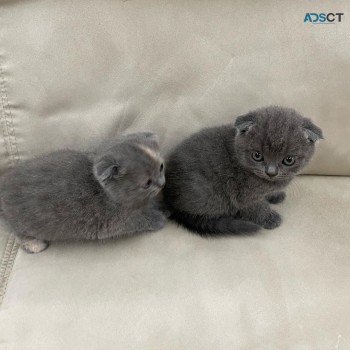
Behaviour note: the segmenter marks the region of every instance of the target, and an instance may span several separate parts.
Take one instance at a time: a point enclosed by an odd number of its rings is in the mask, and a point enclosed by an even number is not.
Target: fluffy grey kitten
[[[0,185],[0,193],[2,214],[10,225],[24,250],[32,253],[36,253],[46,249],[50,241],[61,240],[89,240],[102,239],[161,229],[166,224],[166,217],[157,207],[155,197],[165,184],[163,160],[160,155],[157,136],[152,133],[137,133],[118,137],[114,140],[101,146],[97,151],[90,154],[69,150],[61,150],[22,163],[4,175]]]
[[[164,191],[164,199],[174,219],[189,229],[203,235],[228,234],[255,232],[261,228],[272,229],[281,224],[281,217],[277,212],[271,209],[269,203],[277,204],[284,200],[286,194],[281,191],[292,179],[300,169],[307,164],[314,152],[316,140],[323,138],[321,129],[291,109],[273,106],[253,111],[236,119],[236,124],[204,129],[185,140],[170,154],[167,161],[166,184]]]

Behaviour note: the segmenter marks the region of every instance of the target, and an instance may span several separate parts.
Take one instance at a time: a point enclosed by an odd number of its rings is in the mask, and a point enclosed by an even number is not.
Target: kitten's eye
[[[160,166],[160,172],[162,172],[164,168],[164,164],[162,163]]]
[[[295,162],[295,158],[292,156],[288,156],[284,158],[282,162],[284,165],[289,166],[293,165]]]
[[[152,182],[152,180],[151,179],[147,179],[149,180],[145,183],[144,188],[147,189],[151,186]]]
[[[255,151],[257,152],[253,152],[252,155],[252,159],[258,162],[263,161],[264,159],[263,155],[259,152]]]

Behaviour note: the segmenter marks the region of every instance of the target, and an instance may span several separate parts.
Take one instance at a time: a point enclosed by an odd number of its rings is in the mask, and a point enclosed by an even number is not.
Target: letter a
[[[310,14],[311,13],[306,13],[304,20],[304,22],[312,22],[312,20]]]

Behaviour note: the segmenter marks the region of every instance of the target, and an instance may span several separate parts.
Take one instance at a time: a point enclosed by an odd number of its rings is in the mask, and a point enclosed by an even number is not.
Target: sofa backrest
[[[151,129],[159,134],[164,154],[189,134],[203,127],[233,122],[235,117],[258,107],[275,104],[293,107],[306,116],[311,118],[324,130],[325,140],[320,142],[313,163],[304,171],[309,174],[350,175],[350,48],[349,1],[324,1],[312,4],[306,1],[164,1],[116,1],[108,0],[42,1],[25,0],[0,2],[0,37],[1,70],[0,75],[0,116],[2,137],[0,147],[0,168],[2,172],[17,161],[60,148],[83,149],[117,133]],[[318,13],[326,11],[346,13],[341,18],[327,25],[310,22],[306,16],[308,12]]]

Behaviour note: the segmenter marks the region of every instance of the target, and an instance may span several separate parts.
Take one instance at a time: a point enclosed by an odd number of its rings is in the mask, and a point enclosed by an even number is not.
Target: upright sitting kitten
[[[36,253],[46,249],[50,241],[63,240],[101,239],[132,234],[145,231],[159,230],[166,222],[166,217],[156,207],[153,199],[165,184],[163,162],[160,156],[157,135],[150,133],[138,133],[118,137],[111,142],[102,146],[94,154],[86,154],[70,150],[62,150],[21,163],[14,169],[4,175],[0,185],[1,204],[3,215],[14,231],[23,249],[31,253]]]
[[[282,217],[275,211],[270,209],[269,202],[275,204],[284,200],[285,194],[281,191],[301,168],[305,166],[313,154],[315,141],[323,137],[321,129],[291,109],[273,106],[254,111],[237,118],[235,124],[204,129],[182,142],[170,155],[167,163],[166,184],[164,191],[164,199],[171,212],[174,219],[189,229],[203,235],[228,234],[255,232],[261,228],[272,229],[280,225]]]

